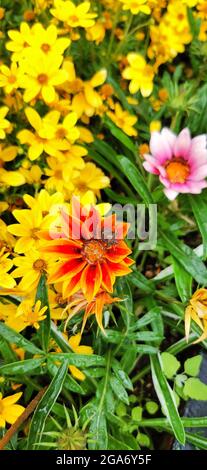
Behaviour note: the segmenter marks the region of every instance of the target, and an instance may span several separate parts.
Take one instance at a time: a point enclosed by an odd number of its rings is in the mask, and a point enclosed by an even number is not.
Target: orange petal
[[[113,292],[113,286],[115,281],[115,277],[111,271],[110,271],[108,267],[107,262],[103,262],[101,265],[102,275],[102,285],[107,291],[112,292]]]
[[[58,282],[63,280],[68,277],[69,279],[73,277],[78,273],[83,270],[86,264],[86,261],[82,262],[79,260],[73,259],[61,264],[57,270],[49,276],[48,282],[51,283],[58,281]]]
[[[93,299],[97,293],[99,291],[102,279],[102,272],[99,263],[95,264],[97,265],[88,265],[84,270],[82,274],[81,281],[81,287],[84,294],[86,298],[89,302],[93,300]]]

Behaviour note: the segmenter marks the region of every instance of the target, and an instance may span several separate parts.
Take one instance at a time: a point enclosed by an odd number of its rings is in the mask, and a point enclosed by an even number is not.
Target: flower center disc
[[[167,177],[171,183],[181,183],[179,184],[185,183],[190,173],[189,165],[187,163],[184,159],[180,158],[174,158],[172,161],[168,162],[165,168],[166,168]]]
[[[41,259],[36,260],[33,264],[33,267],[35,270],[43,272],[43,271],[47,269],[47,265],[45,261]]]
[[[105,254],[105,247],[103,242],[101,241],[96,240],[92,240],[90,241],[85,243],[83,250],[83,255],[86,259],[89,264],[95,264],[103,259]]]

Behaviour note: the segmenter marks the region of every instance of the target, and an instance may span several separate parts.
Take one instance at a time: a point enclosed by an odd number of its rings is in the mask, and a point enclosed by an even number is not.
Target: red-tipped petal
[[[83,270],[86,264],[87,263],[76,259],[73,259],[61,264],[57,270],[49,276],[48,282],[51,283],[58,281],[64,281],[67,276],[70,280],[70,278],[74,276],[78,273]]]
[[[118,243],[114,245],[109,249],[106,252],[105,256],[109,261],[117,263],[121,262],[121,261],[131,253],[131,251],[128,247],[125,242],[121,241],[118,242]]]
[[[102,272],[99,263],[95,264],[97,265],[88,265],[84,270],[82,274],[81,281],[81,287],[84,294],[86,298],[89,302],[92,301],[95,296],[99,290],[101,285],[102,279]]]
[[[82,273],[81,271],[78,273],[68,281],[65,281],[63,284],[63,297],[66,298],[67,298],[73,295],[80,290],[80,281]]]
[[[113,292],[113,286],[115,281],[115,277],[111,271],[109,269],[107,265],[107,262],[103,262],[101,265],[102,275],[102,287],[108,291],[111,292]]]
[[[132,271],[131,270],[124,262],[120,263],[113,263],[109,261],[108,263],[108,267],[111,273],[115,275],[116,276],[123,276],[128,274]]]

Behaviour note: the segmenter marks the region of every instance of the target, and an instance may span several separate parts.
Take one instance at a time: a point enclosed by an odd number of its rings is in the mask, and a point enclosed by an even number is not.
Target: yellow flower
[[[41,181],[42,171],[38,165],[33,165],[30,167],[25,168],[24,166],[21,166],[19,170],[19,173],[21,173],[25,180],[28,184],[34,184],[41,183]]]
[[[18,317],[17,319],[16,315],[17,311],[17,306],[14,304],[10,303],[1,303],[0,306],[0,311],[1,311],[0,315],[0,319],[5,322],[5,324],[14,330],[18,332],[20,332],[25,329],[25,324],[22,318]],[[18,292],[13,289],[14,292],[4,292],[0,295],[12,295],[18,295]],[[1,294],[2,292],[3,291],[0,291]]]
[[[45,169],[45,173],[49,178],[45,182],[45,187],[49,190],[53,190],[62,192],[64,189],[71,192],[75,189],[72,181],[72,177],[78,176],[78,172],[72,168],[70,162],[64,164],[60,161],[53,157],[48,157],[47,160],[48,168]]]
[[[63,59],[61,55],[57,54],[47,55],[40,51],[36,51],[32,49],[31,51],[20,64],[19,86],[25,89],[23,97],[25,102],[29,102],[41,94],[42,99],[47,103],[52,103],[55,99],[55,87],[56,87],[64,83],[67,78],[67,74],[66,71],[60,68]]]
[[[191,321],[192,319],[200,327],[203,332],[200,337],[195,343],[205,340],[207,337],[207,289],[201,288],[196,291],[193,295],[188,306],[185,311],[185,328],[186,340],[188,341],[189,338]]]
[[[153,82],[154,74],[153,69],[150,65],[146,64],[145,59],[139,54],[131,52],[127,55],[127,59],[130,64],[124,70],[122,74],[123,78],[130,80],[129,90],[131,94],[136,94],[139,90],[144,97],[148,97],[152,93],[153,87]]]
[[[54,0],[54,7],[50,11],[53,16],[59,20],[64,22],[70,27],[74,28],[79,27],[88,28],[94,25],[94,19],[97,15],[93,13],[89,13],[90,7],[90,2],[85,1],[77,6],[71,1],[65,0],[67,1],[59,0]]]
[[[19,132],[17,136],[22,144],[28,144],[29,146],[28,156],[32,161],[38,158],[44,152],[52,156],[56,156],[60,155],[60,151],[68,150],[70,147],[70,143],[72,143],[79,137],[80,133],[75,125],[77,121],[77,115],[73,112],[68,114],[63,120],[62,124],[58,124],[60,117],[60,112],[56,111],[51,111],[42,118],[39,115],[33,108],[26,108],[25,113],[29,122],[36,132],[32,133],[30,130],[24,129]]]
[[[51,55],[51,58],[57,55],[62,55],[67,47],[68,48],[71,42],[69,38],[58,38],[58,30],[55,25],[52,24],[45,29],[41,23],[37,23],[32,26],[31,33],[32,33],[30,38],[29,43],[32,49],[36,49],[42,51],[47,55]]]
[[[20,26],[20,31],[12,30],[8,30],[8,36],[12,40],[6,43],[6,47],[9,51],[13,52],[12,56],[12,60],[16,62],[18,62],[21,58],[25,57],[26,52],[29,45],[30,40],[31,36],[31,31],[29,26],[26,22],[22,22]]]
[[[133,126],[135,125],[137,121],[137,117],[132,115],[127,111],[122,109],[121,104],[117,103],[116,102],[114,112],[110,111],[107,114],[110,118],[116,125],[116,126],[120,128],[129,136],[137,136],[137,132],[134,128]]]
[[[69,344],[72,349],[76,354],[91,355],[93,354],[93,349],[89,346],[80,345],[81,339],[81,334],[79,333],[74,336],[71,337],[68,341]],[[74,366],[69,366],[69,369],[74,378],[81,380],[81,381],[85,379],[85,377],[84,373]]]
[[[161,122],[158,120],[153,120],[155,121],[151,121],[150,126],[150,131],[151,133],[156,131],[159,132],[161,128]]]
[[[6,133],[5,134],[5,129],[8,129],[10,127],[10,123],[5,117],[7,114],[9,110],[9,108],[5,106],[4,106],[0,108],[0,139],[5,139]]]
[[[33,306],[33,302],[32,299],[30,300],[23,300],[17,309],[16,317],[19,318],[19,317],[24,321],[25,327],[30,326],[31,326],[38,330],[40,326],[39,322],[44,320],[46,317],[45,313],[47,309],[47,305],[41,308],[41,302],[39,299]]]
[[[7,250],[5,251],[11,252],[15,244],[15,238],[8,232],[6,223],[1,219],[0,220],[0,249],[4,248],[3,247]],[[5,211],[8,208],[8,207],[5,207]],[[8,206],[8,204],[6,205]]]
[[[93,163],[87,162],[85,165],[84,169],[80,171],[77,177],[71,179],[74,187],[74,194],[82,196],[89,190],[93,191],[94,195],[100,198],[100,190],[109,186],[110,184],[110,179],[104,175],[103,171],[99,168]]]
[[[123,4],[123,10],[130,10],[132,14],[136,15],[141,12],[141,13],[150,14],[151,11],[149,6],[147,4],[147,0],[120,0]]]
[[[79,118],[84,114],[89,117],[92,117],[95,113],[103,104],[100,94],[94,89],[100,86],[105,82],[107,75],[106,69],[102,69],[97,72],[90,80],[84,81],[77,77],[73,63],[69,61],[64,61],[63,67],[67,72],[67,91],[74,95],[72,102],[72,108],[77,114]]]
[[[13,288],[16,284],[16,283],[11,274],[8,273],[8,271],[10,271],[13,266],[13,264],[12,260],[8,258],[10,254],[9,253],[5,253],[5,248],[2,248],[0,252],[0,287],[7,288]]]
[[[16,218],[19,223],[8,225],[8,231],[19,238],[15,245],[15,251],[18,253],[24,253],[35,247],[38,248],[39,244],[39,240],[37,235],[40,230],[48,229],[54,218],[53,216],[49,216],[43,217],[42,212],[35,207],[31,210],[27,209],[15,209],[13,212],[14,217]]]
[[[12,62],[10,69],[9,67],[5,65],[1,65],[0,70],[0,87],[4,87],[5,94],[9,94],[11,93],[18,88],[18,77],[19,71],[16,63]]]
[[[49,214],[51,210],[53,210],[54,206],[56,207],[60,205],[61,207],[64,202],[64,198],[61,192],[57,192],[53,194],[49,194],[45,189],[43,189],[34,197],[30,196],[32,195],[26,194],[23,197],[23,198],[25,202],[30,209],[37,208],[42,212],[43,216]]]
[[[15,403],[20,399],[21,395],[22,397],[22,392],[20,392],[4,398],[3,397],[1,392],[0,395],[0,427],[5,427],[6,423],[13,424],[17,419],[24,411],[24,407]]]
[[[98,45],[104,40],[105,34],[105,29],[103,24],[101,21],[97,21],[94,25],[86,30],[86,39],[89,41],[93,41]]]
[[[53,266],[48,256],[46,256],[37,250],[33,249],[25,253],[24,256],[14,257],[14,265],[18,267],[11,273],[14,278],[22,278],[18,285],[18,289],[29,292],[31,290],[36,288],[43,273],[47,274],[50,270],[50,266]]]

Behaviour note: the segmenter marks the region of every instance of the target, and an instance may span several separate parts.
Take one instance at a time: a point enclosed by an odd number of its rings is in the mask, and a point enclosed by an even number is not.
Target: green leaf
[[[206,203],[204,200],[202,195],[188,195],[189,199],[191,207],[192,207],[196,222],[201,233],[203,241],[203,254],[205,260],[207,256],[207,229],[206,208]]]
[[[151,281],[145,278],[145,276],[138,271],[133,271],[133,273],[129,274],[128,277],[129,282],[133,284],[134,286],[147,293],[152,293],[155,289],[155,288]]]
[[[196,355],[198,356],[195,356],[186,360],[184,364],[184,369],[186,374],[190,376],[194,377],[198,376],[202,360],[202,359],[201,355]]]
[[[112,362],[112,368],[116,376],[122,383],[124,387],[130,390],[133,390],[133,385],[130,379],[126,373],[127,372],[123,371],[118,361],[114,359]]]
[[[51,335],[56,342],[57,344],[63,352],[72,352],[72,348],[70,347],[68,342],[63,335],[61,331],[59,331],[56,325],[52,322],[51,323]]]
[[[103,409],[100,413],[95,413],[90,422],[89,434],[90,433],[93,437],[93,441],[95,438],[95,442],[90,443],[90,449],[95,450],[106,450],[107,448],[108,440],[107,427],[105,414]]]
[[[40,401],[35,411],[31,422],[28,439],[28,450],[37,450],[38,448],[37,444],[41,442],[42,432],[43,434],[46,419],[54,405],[58,397],[61,392],[64,382],[66,376],[68,372],[68,362],[64,360],[59,368],[57,373],[50,384],[44,395]]]
[[[136,442],[136,446],[131,445],[133,446],[127,444],[125,440],[125,437],[123,434],[123,438],[124,440],[120,440],[116,438],[113,436],[109,435],[108,444],[108,450],[128,450],[126,451],[133,450],[138,450],[139,448],[138,444]],[[133,437],[132,435],[131,437]]]
[[[163,340],[163,336],[159,336],[157,333],[149,331],[143,331],[135,333],[132,335],[133,339],[140,341],[153,342],[160,342]]]
[[[153,401],[148,401],[146,404],[146,408],[147,412],[151,415],[153,415],[157,412],[159,408],[157,403]]]
[[[74,378],[69,374],[65,377],[64,388],[70,391],[83,395],[84,393],[83,389],[80,384],[76,382]],[[54,376],[56,375],[59,369],[54,363],[49,360],[48,361],[48,369],[50,373]]]
[[[192,276],[198,283],[203,285],[207,285],[207,270],[204,264],[191,248],[183,243],[173,235],[170,233],[166,234],[161,231],[161,235],[163,243],[166,248],[178,261],[188,273],[192,275]]]
[[[40,324],[40,327],[38,331],[38,336],[40,337],[40,341],[43,349],[46,353],[48,351],[48,347],[50,336],[51,321],[50,318],[50,312],[46,282],[46,278],[45,274],[42,274],[37,288],[35,303],[39,300],[41,301],[41,308],[47,306],[47,309],[45,313],[46,317]]]
[[[152,355],[157,354],[158,350],[159,349],[150,345],[140,345],[142,344],[138,345],[137,344],[136,349],[137,353],[142,354],[147,354]]]
[[[77,367],[84,367],[84,368],[96,366],[105,365],[105,358],[100,356],[94,355],[84,355],[72,353],[63,353],[65,354],[57,353],[52,353],[48,355],[48,358],[52,361],[57,361],[61,362],[65,359],[69,365],[73,365]]]
[[[143,177],[139,172],[135,165],[127,158],[125,156],[119,155],[121,156],[118,156],[120,163],[122,169],[126,177],[130,182],[133,187],[137,192],[146,204],[146,205],[153,204],[153,199],[151,193],[150,193]]]
[[[147,325],[151,323],[153,321],[157,319],[158,314],[157,307],[156,307],[152,309],[148,312],[149,313],[144,314],[141,318],[136,321],[136,328],[138,329],[142,328]]]
[[[183,303],[186,303],[191,298],[192,294],[192,277],[180,264],[173,256],[172,259],[172,263],[175,277],[175,281],[178,292],[179,295]]]
[[[192,444],[196,447],[200,449],[207,450],[207,440],[206,438],[201,436],[197,434],[193,434],[188,432],[186,432],[186,438],[187,442],[191,443]]]
[[[159,354],[150,357],[152,374],[152,378],[155,389],[161,405],[167,417],[175,436],[180,443],[183,444],[185,443],[185,433],[184,428],[175,403],[175,399],[172,391],[169,385],[163,372],[163,368],[161,358]]]
[[[17,361],[17,356],[13,350],[12,349],[10,345],[4,338],[0,337],[0,352],[6,363],[14,362]]]
[[[135,155],[137,154],[137,150],[136,147],[131,139],[123,132],[108,118],[106,118],[105,121],[107,126],[110,130],[113,136],[120,142],[129,150]]]
[[[175,356],[167,352],[163,352],[161,355],[163,369],[165,376],[169,379],[173,378],[173,377],[176,373],[180,367],[180,363],[176,358]]]
[[[190,378],[186,380],[184,387],[184,394],[190,398],[197,400],[203,400],[207,401],[207,385],[200,381],[200,379],[196,378]]]
[[[116,377],[112,375],[110,379],[110,384],[113,391],[117,398],[122,401],[126,404],[128,405],[129,403],[128,395],[124,387],[123,386],[121,381]]]
[[[123,300],[118,305],[122,315],[123,320],[126,326],[128,327],[134,322],[135,318],[135,316],[133,312],[133,301],[132,294],[130,286],[128,282],[124,277],[120,277],[117,282],[116,287],[117,292],[118,296]]]
[[[40,367],[45,361],[45,357],[41,357],[41,358],[32,359],[28,359],[16,362],[13,362],[9,364],[1,366],[0,369],[0,374],[5,375],[21,375],[33,373],[33,371]]]
[[[0,323],[0,336],[1,336],[9,342],[9,343],[14,344],[20,348],[22,348],[26,351],[31,353],[32,354],[40,354],[43,352],[31,342],[27,340],[19,333],[9,327],[5,324],[1,322]]]
[[[143,410],[141,406],[137,406],[132,409],[131,417],[132,415],[132,420],[138,422],[139,420],[140,422],[142,418],[142,414]]]

